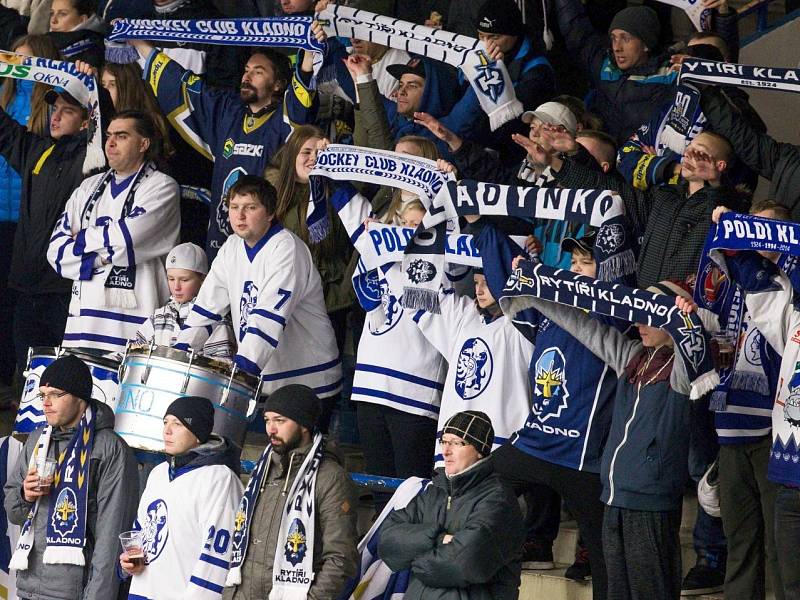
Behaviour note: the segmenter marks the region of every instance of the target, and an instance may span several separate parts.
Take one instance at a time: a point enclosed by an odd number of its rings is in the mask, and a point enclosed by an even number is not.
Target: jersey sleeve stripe
[[[266,310],[260,309],[255,309],[251,311],[251,315],[257,315],[274,321],[278,323],[285,328],[286,326],[286,322],[285,318],[279,315]]]
[[[416,376],[398,371],[385,367],[372,365],[361,363],[357,363],[355,367],[356,371],[361,371],[374,373],[384,375],[388,375],[394,378],[399,379],[440,391],[444,391],[444,383],[426,379]]]
[[[197,586],[217,593],[222,594],[223,590],[223,586],[216,584],[212,582],[195,576],[190,576],[190,582]]]
[[[229,562],[225,560],[209,555],[204,553],[200,555],[199,559],[202,561],[221,568],[227,571],[229,568]]]
[[[265,333],[254,327],[249,327],[246,329],[246,333],[254,334],[263,339],[268,343],[274,348],[277,348],[279,342],[273,338]]]
[[[206,318],[216,321],[222,321],[223,317],[217,314],[211,312],[207,310],[196,304],[192,307],[192,311],[197,313]]]

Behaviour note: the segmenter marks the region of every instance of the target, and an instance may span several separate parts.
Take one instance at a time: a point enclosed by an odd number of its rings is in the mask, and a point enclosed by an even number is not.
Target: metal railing
[[[756,15],[756,33],[762,33],[770,28],[768,14],[770,4],[778,0],[753,0],[737,10],[737,18],[740,22],[744,18],[754,14]]]

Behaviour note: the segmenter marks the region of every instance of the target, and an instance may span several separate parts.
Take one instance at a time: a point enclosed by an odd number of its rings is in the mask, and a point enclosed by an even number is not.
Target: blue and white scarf
[[[446,241],[441,226],[446,220],[468,215],[493,215],[577,222],[600,228],[594,248],[598,278],[605,281],[618,280],[632,276],[636,268],[636,259],[624,216],[624,205],[620,196],[610,191],[509,186],[465,180],[458,183],[450,182],[441,190],[407,247],[404,268],[407,279],[403,292],[403,306],[438,313],[438,290],[441,283],[441,272]]]
[[[325,192],[324,177],[337,181],[355,181],[402,189],[417,195],[427,208],[446,181],[454,179],[453,174],[446,174],[438,170],[435,161],[411,155],[362,147],[337,144],[332,144],[318,154],[315,166],[309,176],[309,185],[311,193],[310,203],[307,213],[307,224],[311,240],[316,241],[325,237],[329,229]],[[340,206],[334,206],[338,213]]]
[[[678,81],[685,82],[689,81],[704,84],[715,84],[793,92],[800,93],[800,69],[754,66],[719,62],[686,57],[682,63]]]
[[[702,3],[698,0],[657,0],[660,2],[682,9],[698,31],[708,31],[712,29],[712,25],[711,21],[713,14],[713,10],[704,8]]]
[[[58,464],[51,489],[47,523],[46,546],[43,556],[43,564],[62,564],[85,565],[84,550],[86,542],[86,534],[90,460],[95,431],[95,411],[89,403],[70,442],[57,458]],[[28,570],[28,554],[34,544],[34,521],[41,500],[37,500],[31,509],[22,528],[17,546],[9,565],[13,570]],[[34,469],[41,470],[47,457],[53,428],[48,425],[42,431],[29,463],[29,471]]]
[[[272,572],[273,582],[269,600],[305,600],[310,586],[314,579],[313,562],[315,534],[315,503],[316,479],[324,452],[323,437],[321,433],[315,433],[312,445],[293,482],[284,505]],[[246,558],[253,512],[271,461],[272,448],[270,443],[265,449],[252,473],[236,514],[230,570],[227,577],[226,586],[241,585],[241,566]]]
[[[697,399],[714,388],[719,382],[719,377],[714,369],[708,336],[698,315],[694,313],[687,314],[677,308],[674,297],[593,279],[530,261],[523,261],[508,279],[500,303],[505,313],[512,299],[530,296],[630,322],[665,329],[674,340],[675,351],[679,353],[686,368],[691,386],[690,399]]]
[[[300,48],[312,51],[322,51],[324,46],[318,42],[311,31],[312,16],[285,16],[270,18],[207,19],[193,20],[131,19],[116,19],[107,40],[114,42],[126,40],[144,40],[166,42],[187,42],[222,45],[270,47],[289,47]]]
[[[800,289],[800,271],[797,267],[800,254],[800,225],[790,222],[769,219],[743,214],[730,212],[722,214],[719,224],[711,226],[705,245],[698,272],[695,290],[695,300],[700,306],[719,314],[722,330],[738,338],[745,312],[744,295],[741,287],[731,282],[724,250],[743,251],[768,251],[781,253],[777,266],[791,279],[794,289]],[[721,387],[712,394],[711,405],[712,410],[725,410],[727,393],[733,388],[762,393],[767,387],[764,379],[753,376],[744,376],[733,369],[721,372]],[[738,347],[732,363],[737,365]]]
[[[98,90],[98,83],[95,77],[80,72],[73,62],[26,56],[9,52],[0,52],[0,77],[32,81],[62,88],[87,109],[89,117],[87,150],[83,165],[83,173],[88,174],[97,169],[104,168],[106,163],[103,147]]]
[[[490,59],[482,42],[474,38],[340,5],[332,4],[316,16],[328,35],[367,40],[386,46],[447,63],[461,70],[474,91],[482,109],[488,116],[491,129],[495,129],[522,114],[524,106],[516,99],[512,81],[503,62]]]

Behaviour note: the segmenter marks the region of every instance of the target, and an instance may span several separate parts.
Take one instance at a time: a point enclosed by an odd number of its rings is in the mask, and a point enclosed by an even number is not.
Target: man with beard
[[[270,48],[254,48],[242,74],[239,92],[211,88],[197,75],[187,70],[145,41],[130,42],[145,60],[144,77],[172,125],[189,145],[213,162],[212,191],[206,247],[208,258],[212,260],[230,233],[224,197],[239,177],[247,173],[262,175],[272,156],[291,134],[294,126],[315,122],[318,103],[316,93],[311,87],[313,53],[303,51],[298,70],[292,75],[289,59]],[[312,28],[318,40],[324,41],[325,35],[316,23]]]
[[[322,405],[315,393],[307,386],[293,384],[277,389],[265,401],[264,416],[269,443],[254,470],[234,520],[233,548],[227,584],[234,587],[226,589],[223,598],[227,600],[251,600],[268,598],[274,589],[277,595],[290,590],[311,600],[336,598],[348,577],[354,576],[357,570],[356,506],[353,485],[335,454],[327,447],[316,426]]]

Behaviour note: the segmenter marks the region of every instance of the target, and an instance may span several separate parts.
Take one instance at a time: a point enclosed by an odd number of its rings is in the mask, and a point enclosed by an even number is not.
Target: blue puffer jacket
[[[21,190],[21,180],[17,172],[8,164],[4,158],[0,156],[0,222],[17,222],[19,217],[19,210]],[[19,80],[16,83],[16,94],[6,110],[11,117],[22,125],[26,124],[30,114],[31,106],[31,95],[35,84],[31,81]]]

